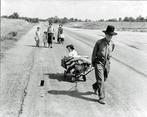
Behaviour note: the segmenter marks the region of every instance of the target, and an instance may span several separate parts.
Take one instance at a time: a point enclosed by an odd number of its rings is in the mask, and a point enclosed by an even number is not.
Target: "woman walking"
[[[54,29],[51,22],[50,24],[49,22],[49,26],[47,30],[48,41],[47,39],[48,45],[48,49],[49,47],[52,48],[52,44],[54,33]]]

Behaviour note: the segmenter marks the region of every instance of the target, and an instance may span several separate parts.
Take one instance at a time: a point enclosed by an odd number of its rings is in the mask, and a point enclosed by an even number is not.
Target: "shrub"
[[[11,32],[7,35],[11,35],[13,37],[17,36],[17,32]]]
[[[16,12],[13,13],[13,14],[9,16],[9,18],[16,19],[20,18],[19,17],[18,13]]]
[[[25,18],[26,21],[33,23],[38,23],[39,21],[39,19],[37,18]]]

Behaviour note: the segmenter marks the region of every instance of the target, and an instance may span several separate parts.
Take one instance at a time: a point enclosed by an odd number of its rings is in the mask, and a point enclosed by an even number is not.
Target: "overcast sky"
[[[105,19],[122,17],[129,16],[136,17],[140,15],[144,16],[142,17],[147,17],[147,1],[113,1],[107,0],[109,1],[91,0],[1,0],[1,15],[9,15],[13,13],[14,12],[18,12],[20,16],[34,17],[45,18],[56,16],[61,17],[66,17],[70,18],[71,17],[83,19],[87,19],[86,18],[94,20],[101,19]]]

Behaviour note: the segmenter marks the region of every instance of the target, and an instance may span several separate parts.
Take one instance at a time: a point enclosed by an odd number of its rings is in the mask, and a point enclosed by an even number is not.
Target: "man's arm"
[[[48,33],[48,27],[47,29],[47,35]]]
[[[55,32],[54,27],[52,27],[53,29],[52,28],[54,34]]]
[[[48,27],[47,29],[47,39],[48,37]]]
[[[57,36],[59,37],[59,27],[58,30]]]
[[[55,35],[55,31],[53,26],[52,29],[53,27],[52,31],[53,30],[52,34],[53,32],[53,38],[56,38],[54,37]]]
[[[112,51],[114,51],[115,45],[113,42],[112,47]]]
[[[98,42],[96,42],[96,43],[93,50],[92,57],[92,66],[94,66],[95,62],[96,56],[98,49]]]

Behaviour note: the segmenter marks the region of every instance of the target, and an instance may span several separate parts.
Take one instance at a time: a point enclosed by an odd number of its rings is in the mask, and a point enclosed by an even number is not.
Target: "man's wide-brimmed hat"
[[[115,31],[114,33],[115,27],[111,25],[108,25],[106,30],[102,31],[106,34],[111,35],[117,35],[117,33]]]
[[[70,45],[67,45],[66,48],[71,47],[69,48],[74,49],[74,47],[71,43]]]

